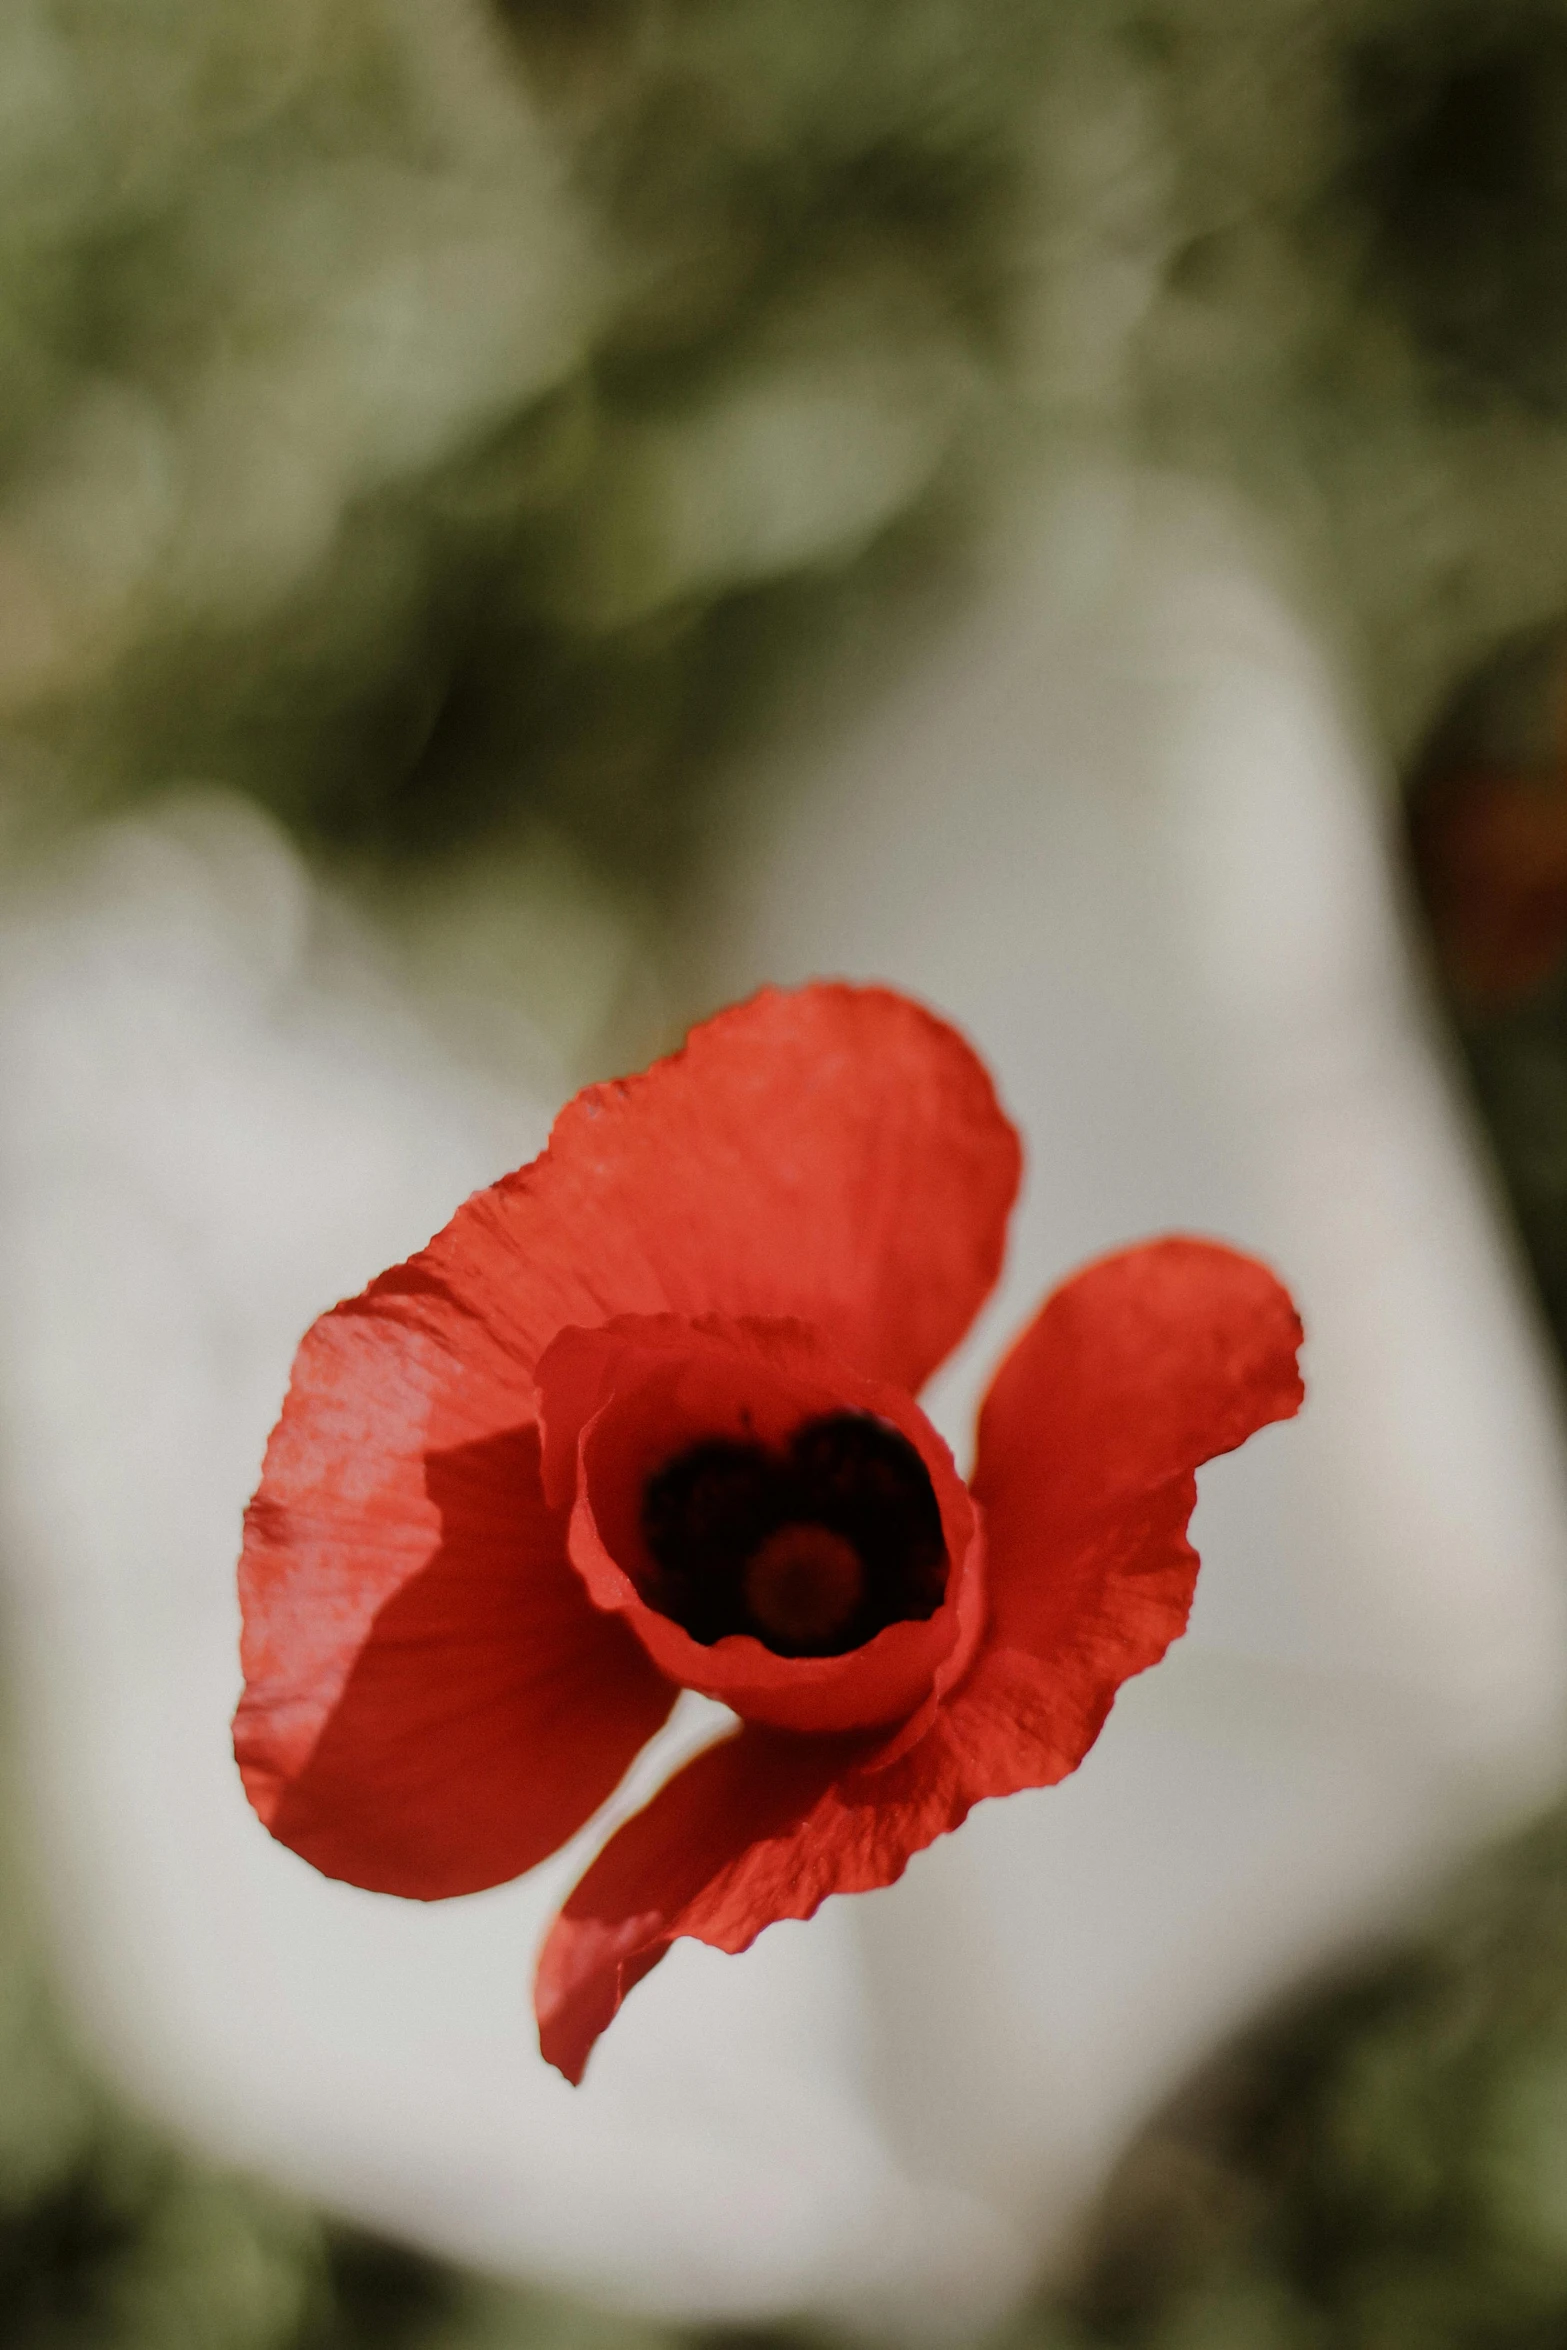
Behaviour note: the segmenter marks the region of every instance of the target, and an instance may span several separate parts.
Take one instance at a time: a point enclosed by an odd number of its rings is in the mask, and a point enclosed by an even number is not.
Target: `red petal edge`
[[[982,1407],[972,1488],[987,1517],[995,1640],[1049,1660],[1083,1632],[1085,1611],[1144,1625],[1135,1638],[1149,1663],[1184,1625],[1197,1559],[1185,1552],[1179,1588],[1159,1582],[1159,1599],[1135,1563],[1145,1541],[1163,1557],[1169,1524],[1190,1514],[1197,1466],[1237,1446],[1266,1423],[1294,1416],[1305,1394],[1295,1358],[1303,1335],[1294,1302],[1267,1266],[1222,1244],[1174,1235],[1119,1252],[1081,1270],[1055,1291],[1006,1355]]]
[[[496,1362],[465,1317],[432,1290],[361,1298],[321,1319],[306,1336],[246,1526],[240,1573],[246,1689],[235,1718],[235,1750],[249,1799],[272,1833],[325,1873],[374,1889],[428,1900],[507,1881],[558,1848],[597,1808],[668,1713],[676,1693],[621,1624],[593,1609],[565,1556],[564,1519],[544,1504],[537,1428],[520,1419],[515,1367]]]
[[[592,2047],[631,1989],[659,1962],[677,1936],[690,1934],[731,1952],[745,1949],[764,1925],[782,1917],[809,1915],[832,1885],[809,1886],[803,1873],[812,1856],[811,1822],[834,1777],[860,1750],[859,1744],[749,1727],[698,1754],[611,1840],[572,1893],[542,1947],[534,1988],[541,2052],[572,2083],[580,2082]]]
[[[1054,1293],[1006,1356],[982,1408],[972,1489],[983,1510],[987,1536],[990,1613],[980,1666],[956,1693],[946,1725],[952,1739],[975,1750],[975,1795],[997,1795],[1056,1782],[1076,1768],[1095,1740],[1122,1683],[1157,1662],[1186,1627],[1200,1561],[1186,1533],[1197,1496],[1195,1470],[1270,1423],[1294,1416],[1305,1394],[1296,1359],[1303,1333],[1293,1301],[1267,1266],[1221,1244],[1174,1235],[1120,1252],[1081,1270]]]
[[[1021,1163],[1019,1145],[982,1064],[959,1034],[912,1001],[886,990],[822,982],[791,991],[768,990],[693,1029],[683,1049],[635,1078],[587,1089],[561,1112],[546,1152],[530,1165],[474,1196],[412,1265],[488,1326],[516,1364],[529,1372],[557,1333],[626,1314],[802,1320],[860,1373],[916,1391],[963,1334],[996,1279]]]

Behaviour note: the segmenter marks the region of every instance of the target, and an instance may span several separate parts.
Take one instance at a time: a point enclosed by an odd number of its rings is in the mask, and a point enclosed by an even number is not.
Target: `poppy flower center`
[[[804,1422],[781,1453],[756,1442],[706,1438],[673,1458],[649,1477],[642,1500],[642,1533],[657,1574],[643,1598],[706,1645],[732,1633],[748,1633],[782,1656],[838,1655],[860,1646],[893,1621],[928,1619],[942,1603],[948,1567],[939,1510],[928,1472],[914,1447],[898,1431],[867,1415],[842,1411]]]
[[[743,1572],[744,1596],[749,1612],[769,1637],[787,1644],[816,1643],[835,1636],[851,1618],[857,1606],[864,1582],[863,1563],[848,1538],[820,1524],[795,1524],[778,1528],[752,1555]]]

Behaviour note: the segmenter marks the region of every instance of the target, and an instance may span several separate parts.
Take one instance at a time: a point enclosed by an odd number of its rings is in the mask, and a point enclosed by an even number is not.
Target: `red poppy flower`
[[[1186,1538],[1198,1465],[1299,1406],[1298,1321],[1286,1293],[1262,1266],[1212,1242],[1165,1238],[1088,1266],[1051,1297],[1005,1358],[983,1406],[970,1485],[914,1399],[995,1282],[1021,1154],[985,1071],[959,1036],[915,1004],[882,990],[821,985],[764,994],[694,1030],[684,1050],[639,1077],[579,1094],[538,1160],[471,1198],[428,1247],[319,1320],[305,1338],[247,1522],[241,1573],[245,1683],[234,1739],[249,1798],[270,1831],[330,1876],[425,1900],[474,1891],[528,1870],[587,1823],[686,1686],[723,1701],[739,1719],[610,1837],[557,1918],[540,1960],[535,1997],[544,2055],[572,2080],[627,1992],[683,1934],[737,1952],[775,1919],[808,1917],[828,1894],[883,1886],[981,1799],[1058,1781],[1083,1759],[1124,1679],[1154,1662],[1186,1624],[1198,1560]]]

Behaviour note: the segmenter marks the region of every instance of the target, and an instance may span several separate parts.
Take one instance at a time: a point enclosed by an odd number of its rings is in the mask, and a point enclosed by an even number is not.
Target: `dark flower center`
[[[837,1655],[859,1647],[891,1622],[928,1619],[944,1598],[947,1563],[939,1510],[928,1472],[916,1449],[896,1430],[864,1414],[841,1412],[804,1422],[781,1453],[757,1443],[714,1438],[700,1442],[673,1458],[649,1479],[642,1500],[642,1532],[656,1569],[656,1582],[642,1596],[705,1645],[731,1633],[750,1633],[782,1656]]]

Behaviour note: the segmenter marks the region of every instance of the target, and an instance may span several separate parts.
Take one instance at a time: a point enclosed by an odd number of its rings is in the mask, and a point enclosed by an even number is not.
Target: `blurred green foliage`
[[[789,637],[800,583],[839,573],[938,488],[978,405],[1002,310],[1002,224],[1018,174],[1036,12],[1005,1],[695,4],[469,6],[466,0],[279,0],[278,7],[18,0],[0,18],[0,465],[0,729],[9,734],[13,809],[90,803],[176,777],[216,778],[254,791],[319,848],[427,856],[530,807],[584,828],[600,858],[657,853],[665,808],[720,735],[764,636]]]
[[[1567,2336],[1567,1817],[1559,1813],[1471,1870],[1414,1941],[1303,1999],[1234,2046],[1145,2133],[1110,2190],[1077,2312],[1089,2338],[1135,2350],[1229,2350],[1542,2350]]]
[[[699,824],[703,785],[760,723],[869,561],[872,597],[902,559],[926,559],[1030,452],[1100,443],[1237,481],[1278,516],[1391,744],[1406,749],[1465,666],[1567,600],[1566,10],[1553,0],[765,0],[145,0],[13,0],[0,15],[0,806],[13,828],[179,780],[237,783],[339,860],[421,859],[543,819],[628,876],[676,872]]]

